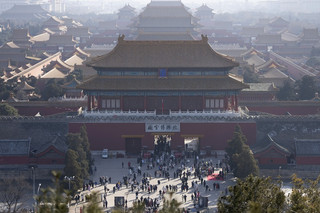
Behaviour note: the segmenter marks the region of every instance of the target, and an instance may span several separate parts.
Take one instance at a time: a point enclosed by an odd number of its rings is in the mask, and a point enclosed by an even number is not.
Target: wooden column
[[[228,97],[225,96],[224,99],[224,110],[226,111],[228,108]]]
[[[234,110],[234,95],[232,95],[231,98],[231,110]]]
[[[238,111],[238,96],[236,94],[235,99],[235,111]]]
[[[145,94],[144,99],[144,109],[146,112],[147,108],[147,98]]]
[[[120,110],[123,111],[123,96],[121,94],[120,99]]]
[[[91,95],[88,95],[87,106],[88,111],[91,111],[92,107],[91,109]]]
[[[91,108],[94,109],[95,107],[95,96],[91,96]]]
[[[98,96],[98,102],[97,106],[98,105],[97,107],[100,111],[102,107],[101,106],[101,96]]]
[[[205,108],[205,98],[203,94],[202,99],[202,110],[206,109]]]

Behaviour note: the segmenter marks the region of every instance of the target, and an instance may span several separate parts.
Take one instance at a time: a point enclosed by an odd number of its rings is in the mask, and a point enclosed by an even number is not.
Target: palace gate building
[[[247,137],[249,146],[255,142],[256,126],[254,121],[248,118],[245,114],[238,110],[238,95],[240,91],[249,87],[228,72],[238,65],[235,61],[214,51],[209,44],[206,36],[202,36],[202,40],[182,41],[133,41],[125,40],[124,36],[120,36],[114,49],[108,54],[92,59],[87,65],[97,70],[97,75],[78,86],[88,97],[87,108],[82,111],[82,118],[78,122],[74,121],[69,124],[70,132],[77,132],[80,126],[84,124],[87,126],[88,136],[93,150],[101,150],[106,148],[110,150],[124,151],[128,154],[138,154],[142,149],[153,150],[156,141],[159,136],[165,136],[172,150],[190,148],[198,151],[203,150],[224,150],[228,140],[232,138],[234,128],[238,123]]]

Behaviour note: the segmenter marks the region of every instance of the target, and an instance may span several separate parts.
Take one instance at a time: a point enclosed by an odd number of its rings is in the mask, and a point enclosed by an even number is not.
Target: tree
[[[70,193],[62,188],[60,182],[61,177],[61,173],[53,171],[52,173],[54,177],[54,188],[49,187],[40,191],[42,191],[41,195],[37,196],[36,199],[38,205],[37,208],[38,211],[35,211],[41,213],[46,213],[50,212],[55,213],[68,213],[69,211],[68,204],[71,200]]]
[[[0,104],[0,116],[17,116],[18,114],[18,110],[15,108],[6,103],[2,104]]]
[[[297,81],[296,84],[297,90],[299,97],[300,100],[308,100],[312,99],[315,95],[316,89],[315,83],[315,79],[313,77],[305,75],[306,76],[303,76],[301,80]]]
[[[168,196],[168,198],[165,197],[163,202],[163,206],[159,213],[181,213],[182,211],[180,207],[181,206],[181,202],[178,202],[174,197],[173,199],[174,192],[170,191],[166,193]]]
[[[64,93],[63,89],[57,84],[53,81],[51,82],[49,82],[44,88],[41,93],[41,96],[43,100],[48,100],[50,98],[55,97],[59,97],[63,95]]]
[[[238,179],[236,185],[228,187],[230,194],[222,196],[218,199],[218,212],[224,213],[248,212],[252,213],[256,212],[263,213],[272,212],[277,213],[284,212],[286,205],[286,200],[285,195],[280,186],[280,182],[273,182],[270,177],[266,178],[250,175],[244,180]]]
[[[242,69],[244,70],[243,73],[243,79],[245,83],[259,83],[258,74],[254,72],[254,70],[252,66],[243,66]]]
[[[1,189],[0,194],[0,203],[3,203],[7,213],[16,212],[18,212],[21,207],[22,207],[24,202],[25,202],[24,198],[27,193],[27,192],[30,187],[28,183],[22,178],[18,178],[13,177],[9,178],[5,178],[1,181],[0,188]]]
[[[82,147],[86,154],[86,159],[89,165],[89,171],[88,169],[89,173],[93,172],[91,171],[93,164],[93,159],[91,155],[90,146],[90,145],[87,134],[86,126],[84,124],[82,127],[81,125],[80,131],[81,143]]]
[[[296,96],[295,98],[295,93],[294,88],[292,84],[289,80],[285,80],[284,83],[283,87],[280,88],[277,94],[277,98],[282,101],[295,100]]]
[[[233,171],[235,176],[240,178],[244,178],[250,174],[257,175],[258,175],[258,166],[248,145],[246,145],[247,140],[245,136],[242,132],[241,128],[238,124],[235,128],[234,135],[232,139],[228,141],[227,148],[226,146],[227,159],[232,171]]]
[[[80,188],[82,186],[83,180],[87,179],[89,176],[89,164],[87,160],[86,152],[83,149],[82,143],[82,139],[80,134],[71,134],[71,133],[67,135],[67,144],[69,148],[67,152],[66,159],[66,165],[64,169],[65,175],[70,176],[75,176],[76,181],[74,181],[76,188]]]
[[[320,176],[315,180],[308,180],[304,181],[300,178],[299,177],[298,179],[296,175],[293,175],[292,180],[293,185],[292,192],[290,195],[290,199],[289,208],[288,212],[292,213],[297,212],[318,212],[320,208],[320,193],[319,186]]]
[[[102,209],[99,205],[98,196],[97,192],[92,192],[88,197],[89,204],[88,202],[88,204],[85,208],[85,212],[88,213],[103,213]]]

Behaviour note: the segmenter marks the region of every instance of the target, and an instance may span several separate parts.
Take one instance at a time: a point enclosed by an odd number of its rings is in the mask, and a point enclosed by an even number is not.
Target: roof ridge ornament
[[[119,35],[118,39],[118,43],[119,43],[124,41],[125,35],[123,34],[121,35]]]
[[[205,43],[208,43],[208,39],[207,35],[205,35],[201,34],[202,41]]]

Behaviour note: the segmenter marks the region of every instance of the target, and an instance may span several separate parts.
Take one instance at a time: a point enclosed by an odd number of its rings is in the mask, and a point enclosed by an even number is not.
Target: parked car
[[[104,159],[108,158],[108,149],[103,149],[102,154],[102,158]]]

